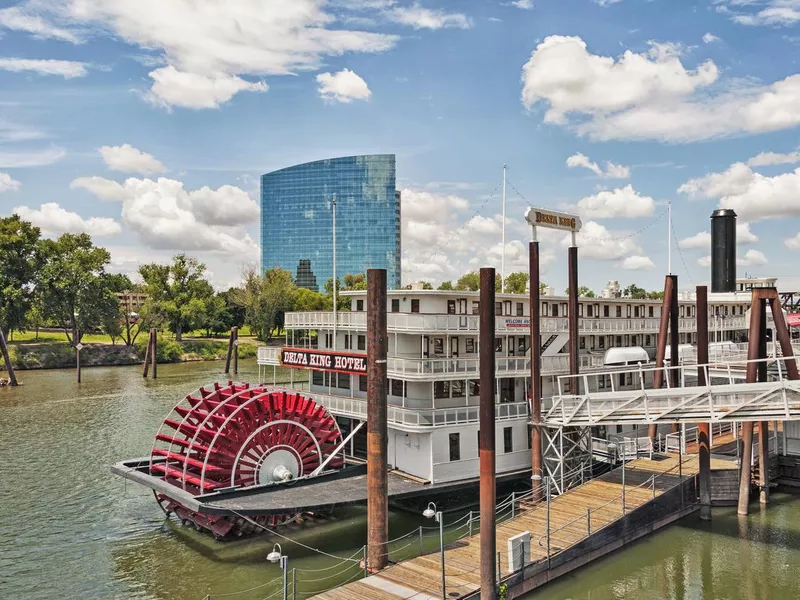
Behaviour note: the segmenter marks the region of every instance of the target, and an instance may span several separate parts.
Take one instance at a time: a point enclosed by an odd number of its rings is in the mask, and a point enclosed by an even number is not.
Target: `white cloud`
[[[321,73],[316,76],[316,80],[319,84],[318,92],[323,99],[327,101],[334,102],[349,103],[354,100],[369,100],[371,96],[371,92],[365,81],[358,75],[354,72],[347,69],[344,69],[334,74],[330,73]]]
[[[264,92],[268,90],[267,84],[263,82],[248,82],[239,77],[222,73],[200,74],[178,70],[170,65],[148,73],[154,82],[150,91],[143,96],[151,104],[168,108],[175,106],[193,109],[202,109],[217,108],[222,104],[227,103],[236,94],[242,91]]]
[[[678,242],[680,248],[685,249],[702,249],[709,250],[711,247],[711,233],[707,231],[701,231],[693,236],[683,239]],[[737,223],[737,245],[745,245],[759,242],[759,238],[750,230],[750,223]]]
[[[22,184],[18,181],[13,179],[9,174],[0,171],[0,193],[11,191],[15,191],[19,189]]]
[[[784,244],[785,244],[787,248],[794,250],[800,250],[800,232],[797,235],[791,238],[784,240]]]
[[[23,9],[31,15],[42,18],[49,17],[72,28],[84,28],[97,35],[108,35],[145,50],[153,59],[164,59],[165,66],[151,72],[152,88],[143,96],[154,104],[192,108],[217,108],[241,91],[265,91],[267,87],[263,81],[247,81],[247,77],[283,75],[317,69],[328,58],[351,53],[382,52],[394,47],[399,36],[339,26],[336,15],[329,11],[337,8],[336,3],[319,0],[270,0],[266,6],[264,0],[169,0],[141,0],[137,2],[109,0],[27,0]],[[396,11],[393,18],[417,27],[461,26],[463,17],[425,9],[416,4]],[[376,3],[352,3],[362,11]]]
[[[718,12],[729,15],[734,22],[749,26],[790,26],[800,22],[800,2],[792,0],[716,0]],[[748,10],[751,6],[755,9],[745,12],[741,10]],[[729,9],[728,5],[733,6],[734,10]]]
[[[655,201],[650,197],[640,195],[629,183],[627,186],[610,191],[601,191],[596,194],[581,199],[577,204],[578,210],[583,217],[596,219],[619,218],[637,218],[652,215],[655,210]]]
[[[743,258],[737,259],[737,265],[744,266],[758,266],[765,265],[769,262],[766,257],[762,252],[753,249],[749,249]]]
[[[602,7],[608,6],[611,5],[621,2],[623,0],[591,0],[596,4],[597,4]]]
[[[75,32],[53,26],[40,16],[38,16],[20,6],[0,9],[0,26],[11,30],[31,33],[34,37],[42,39],[52,39],[70,42],[76,44],[81,42],[80,36]]]
[[[192,191],[186,191],[182,182],[162,177],[157,180],[129,178],[122,184],[96,177],[76,179],[70,187],[87,189],[102,199],[120,200],[122,204],[122,219],[127,228],[135,232],[146,245],[153,249],[218,252],[234,257],[254,259],[256,255],[257,245],[241,226],[256,221],[259,213],[258,205],[241,189],[231,186],[223,186],[216,190],[206,187]]]
[[[116,235],[122,231],[118,222],[111,218],[101,217],[93,217],[85,219],[76,213],[65,210],[57,203],[44,203],[38,209],[21,206],[16,207],[11,211],[41,229],[43,234],[47,237],[56,237],[65,233],[87,233],[94,237],[104,237]]]
[[[788,164],[795,164],[800,162],[800,152],[781,153],[769,152],[763,152],[747,160],[747,165],[755,167]]]
[[[649,270],[655,268],[655,265],[649,257],[638,255],[628,257],[623,260],[620,266],[625,270],[630,270],[634,271],[641,270]]]
[[[86,63],[73,61],[46,59],[1,58],[0,58],[0,70],[15,72],[23,72],[28,71],[35,72],[41,75],[52,75],[61,76],[67,79],[86,76],[88,72]]]
[[[741,78],[719,82],[719,69],[713,61],[707,60],[693,69],[686,68],[681,61],[682,48],[677,44],[652,44],[649,52],[637,53],[628,50],[619,58],[591,54],[580,37],[550,36],[538,45],[522,70],[522,102],[529,110],[541,103],[545,106],[544,122],[571,127],[581,134],[599,140],[657,140],[685,142],[709,139],[744,133],[756,133],[790,128],[800,124],[800,75],[793,75],[768,85]]]
[[[569,168],[583,167],[590,170],[600,177],[614,179],[625,179],[630,178],[630,168],[625,166],[606,161],[606,169],[604,170],[595,162],[591,161],[588,157],[579,152],[569,157],[568,156],[566,163]]]
[[[162,173],[167,170],[162,163],[149,154],[141,151],[133,147],[129,144],[124,144],[121,146],[102,146],[99,151],[105,163],[111,170],[129,173],[137,173],[145,175],[156,173]]]
[[[526,10],[530,10],[534,8],[533,0],[515,0],[511,2],[512,6],[522,9]]]
[[[407,7],[396,7],[391,9],[388,13],[393,21],[400,24],[412,27],[414,29],[430,29],[434,30],[444,28],[459,28],[466,29],[471,27],[471,22],[464,14],[458,13],[448,13],[442,10],[435,10],[424,8],[417,2]]]
[[[711,257],[710,255],[706,255],[697,259],[697,264],[702,267],[710,267],[711,265]]]
[[[64,148],[52,147],[48,149],[33,151],[4,151],[0,150],[0,168],[20,168],[42,166],[48,165],[56,162],[62,159],[66,154]]]
[[[713,173],[687,181],[678,189],[678,193],[685,193],[691,198],[718,198],[720,207],[733,209],[743,221],[755,221],[763,219],[800,216],[800,167],[792,172],[777,175],[773,177],[767,177],[755,172],[748,166],[743,163],[736,163],[721,173]]]
[[[707,32],[707,33],[703,35],[702,40],[705,44],[709,44],[715,42],[720,41],[720,38],[713,34],[709,32]]]
[[[628,256],[642,254],[642,249],[632,238],[623,233],[610,231],[604,226],[594,221],[587,221],[577,236],[580,257],[594,260],[607,261],[621,260]],[[563,237],[561,245],[568,248],[571,244],[571,233]]]

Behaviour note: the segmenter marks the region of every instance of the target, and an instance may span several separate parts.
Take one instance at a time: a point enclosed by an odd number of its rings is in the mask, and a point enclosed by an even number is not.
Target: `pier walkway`
[[[528,531],[532,539],[524,551],[526,564],[545,562],[581,542],[681,484],[699,472],[698,458],[683,456],[679,464],[679,455],[657,455],[652,459],[638,459],[627,464],[624,469],[618,468],[550,500],[548,537],[548,509],[546,503],[532,504],[524,500],[513,505],[514,517],[497,524],[497,547],[501,578],[519,569],[520,563],[511,568],[508,563],[508,539]],[[361,580],[314,596],[315,600],[424,600],[443,597],[441,579],[441,556],[438,551],[392,565],[376,574]],[[480,535],[473,535],[445,546],[446,592],[449,598],[458,598],[475,593],[480,588]],[[711,471],[736,470],[736,461],[712,459]]]

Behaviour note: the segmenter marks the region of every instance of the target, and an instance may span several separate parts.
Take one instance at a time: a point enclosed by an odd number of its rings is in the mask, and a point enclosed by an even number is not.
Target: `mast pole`
[[[672,219],[671,200],[668,203],[668,275],[672,275],[672,253],[671,244],[672,236],[671,238],[672,228]]]
[[[337,345],[337,304],[338,300],[337,287],[336,250],[336,194],[334,193],[332,198],[333,242],[332,254],[333,258],[333,338],[332,349],[336,351]]]
[[[502,221],[501,228],[502,232],[501,241],[502,248],[501,249],[501,293],[505,293],[505,260],[506,248],[505,239],[506,217],[506,191],[507,169],[507,165],[504,164],[503,171],[502,203]]]

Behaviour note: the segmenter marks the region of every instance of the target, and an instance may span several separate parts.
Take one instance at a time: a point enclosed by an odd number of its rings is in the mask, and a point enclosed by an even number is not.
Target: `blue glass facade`
[[[383,268],[387,270],[387,282],[390,287],[399,288],[401,283],[400,196],[396,189],[395,155],[365,155],[329,159],[293,166],[266,174],[261,177],[261,228],[262,270],[278,267],[291,271],[298,285],[314,289],[314,280],[319,291],[323,291],[325,284],[333,275],[333,200],[336,200],[337,262],[337,276],[341,282],[345,274],[364,274],[368,268]]]

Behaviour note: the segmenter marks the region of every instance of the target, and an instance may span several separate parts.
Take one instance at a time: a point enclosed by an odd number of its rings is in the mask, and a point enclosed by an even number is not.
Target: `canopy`
[[[639,363],[647,363],[649,360],[649,355],[643,348],[637,346],[633,347],[617,347],[607,350],[604,356],[604,365]]]
[[[791,327],[800,327],[800,313],[790,313],[786,315],[787,325]]]

